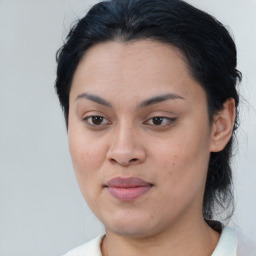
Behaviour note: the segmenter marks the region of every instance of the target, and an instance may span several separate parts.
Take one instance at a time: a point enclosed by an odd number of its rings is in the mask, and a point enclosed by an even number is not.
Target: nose
[[[107,153],[107,156],[108,160],[115,164],[115,163],[123,166],[127,166],[141,163],[145,161],[146,157],[146,152],[143,146],[143,143],[141,138],[138,133],[134,129],[125,127],[121,128],[121,127],[113,133],[113,136],[111,140],[111,144]]]

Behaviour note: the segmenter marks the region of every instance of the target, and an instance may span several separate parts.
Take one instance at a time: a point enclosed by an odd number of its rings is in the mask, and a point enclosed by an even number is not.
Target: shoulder
[[[220,238],[216,248],[215,249],[212,255],[213,256],[228,256],[226,255],[233,256],[237,256],[237,253],[238,239],[236,231],[232,228],[228,227],[224,227],[224,229],[222,230]]]
[[[102,256],[101,254],[101,250],[100,248],[102,240],[104,236],[105,235],[101,235],[89,241],[84,244],[77,247],[68,252],[64,255],[62,256]]]
[[[236,255],[241,256],[256,256],[256,247],[255,242],[252,241],[247,237],[240,231],[238,231],[238,252],[237,250],[238,254]]]
[[[254,245],[247,239],[237,230],[234,228],[228,227],[224,227],[221,233],[221,235],[218,243],[212,255],[213,256],[256,256],[256,250],[255,245]]]

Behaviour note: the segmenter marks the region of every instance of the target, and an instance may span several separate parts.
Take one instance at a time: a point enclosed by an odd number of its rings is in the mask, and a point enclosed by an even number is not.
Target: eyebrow
[[[179,95],[173,93],[169,93],[167,94],[161,95],[153,97],[142,102],[139,106],[139,108],[147,107],[148,106],[162,102],[168,100],[183,99],[184,101],[184,98]]]
[[[146,100],[139,104],[138,108],[142,108],[155,104],[168,100],[183,99],[184,101],[184,98],[179,95],[173,93],[169,93],[167,94],[161,95],[150,98]],[[91,94],[85,93],[81,93],[83,94],[79,94],[76,98],[76,100],[83,99],[87,99],[97,103],[108,107],[112,107],[112,104],[106,100],[98,96]]]
[[[104,99],[98,96],[91,94],[85,93],[83,93],[79,95],[76,98],[76,100],[83,99],[87,99],[97,103],[101,105],[107,106],[108,107],[112,107],[111,103],[110,103]]]

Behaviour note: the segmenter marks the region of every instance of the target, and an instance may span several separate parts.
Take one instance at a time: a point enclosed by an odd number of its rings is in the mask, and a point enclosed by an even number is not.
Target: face
[[[180,225],[188,220],[197,220],[202,218],[202,205],[204,189],[211,145],[211,128],[208,117],[206,95],[201,86],[191,77],[186,64],[178,50],[173,47],[157,42],[146,40],[131,42],[108,42],[97,45],[88,50],[76,70],[71,88],[68,133],[71,157],[80,188],[85,199],[95,214],[105,226],[107,231],[123,235],[141,237],[156,234],[176,225]]]

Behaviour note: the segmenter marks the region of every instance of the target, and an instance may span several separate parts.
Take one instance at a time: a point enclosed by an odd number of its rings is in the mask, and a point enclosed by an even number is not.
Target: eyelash
[[[171,117],[159,116],[156,116],[152,117],[143,123],[143,124],[161,128],[167,127],[172,125],[177,119],[176,117],[170,118]],[[84,120],[89,126],[97,128],[97,127],[100,128],[100,127],[112,124],[113,123],[106,118],[102,116],[98,115],[93,115],[91,116],[90,116],[83,118],[83,122]],[[99,121],[101,122],[97,124],[93,123],[95,121]],[[159,122],[161,122],[158,124],[154,124],[154,121]],[[165,122],[163,126],[162,122]],[[102,122],[103,120],[103,124]]]
[[[111,124],[113,123],[109,121],[109,120],[102,116],[98,115],[93,115],[91,116],[90,116],[83,118],[83,122],[84,121],[90,126],[94,127],[98,127],[109,124]],[[105,123],[95,124],[93,122],[93,118],[102,119],[100,120],[105,120]],[[90,120],[92,121],[89,121]]]
[[[172,117],[159,116],[155,116],[149,119],[145,122],[143,123],[146,124],[156,127],[167,127],[173,124],[177,119],[176,117],[170,118]],[[156,122],[161,121],[159,122],[165,121],[165,124],[164,125],[160,124],[159,125],[157,124],[150,124],[150,121],[155,122],[153,121],[158,121]]]

